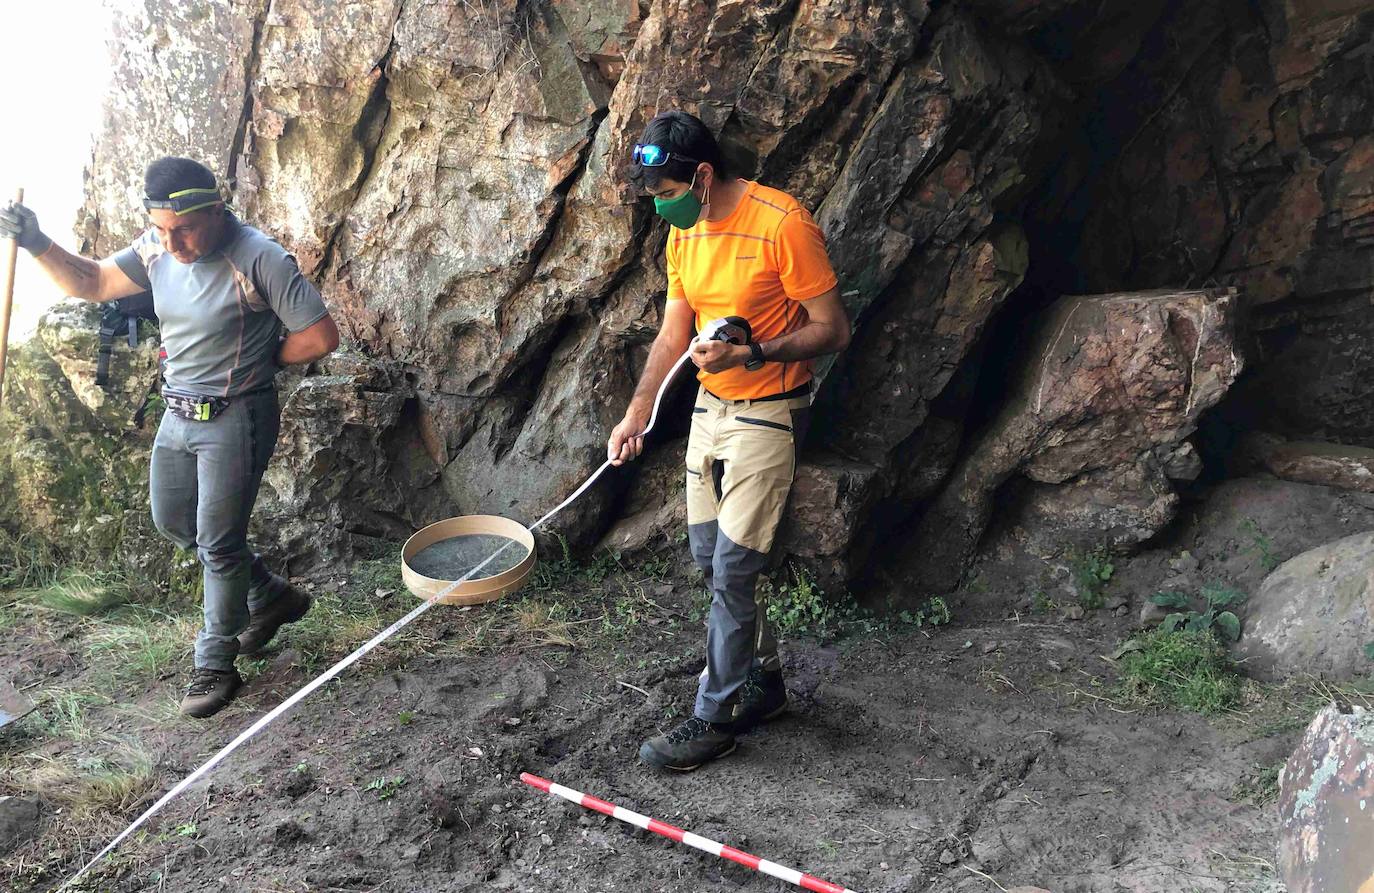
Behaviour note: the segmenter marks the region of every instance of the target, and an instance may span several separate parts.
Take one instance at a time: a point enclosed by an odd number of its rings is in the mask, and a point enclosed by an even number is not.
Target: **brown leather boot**
[[[300,620],[312,606],[312,598],[294,587],[288,587],[278,597],[259,613],[250,614],[249,626],[238,635],[239,655],[252,655],[262,650],[272,639],[282,626]]]
[[[207,668],[196,667],[193,672],[191,681],[180,705],[180,712],[185,715],[200,718],[212,716],[232,701],[243,680],[236,670],[220,671]]]

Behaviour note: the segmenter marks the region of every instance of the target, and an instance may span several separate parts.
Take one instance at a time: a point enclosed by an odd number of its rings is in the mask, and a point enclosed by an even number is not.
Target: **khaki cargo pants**
[[[757,578],[766,565],[788,498],[795,472],[797,450],[805,435],[810,413],[811,395],[768,401],[725,401],[701,388],[694,407],[686,460],[686,489],[689,541],[693,557],[713,595],[708,624],[706,667],[701,676],[694,715],[711,722],[728,722],[733,718],[740,692],[752,667],[779,668],[777,644],[757,594]]]

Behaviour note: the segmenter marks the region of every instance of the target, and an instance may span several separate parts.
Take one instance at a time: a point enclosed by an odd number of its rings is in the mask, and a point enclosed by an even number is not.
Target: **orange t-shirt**
[[[668,300],[686,300],[695,313],[698,330],[712,320],[728,316],[740,316],[749,321],[754,341],[763,342],[799,329],[808,319],[803,303],[835,288],[837,281],[826,252],[823,235],[810,213],[788,194],[748,180],[746,193],[730,216],[714,223],[703,219],[688,230],[673,229],[667,244]],[[708,390],[723,399],[740,400],[776,395],[798,387],[811,379],[811,361],[787,363],[766,362],[762,368],[752,372],[740,366],[713,375],[700,370],[697,377]]]

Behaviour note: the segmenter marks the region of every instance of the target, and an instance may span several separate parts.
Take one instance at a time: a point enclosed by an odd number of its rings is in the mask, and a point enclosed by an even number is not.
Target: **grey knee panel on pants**
[[[711,585],[713,596],[709,616],[707,640],[707,665],[700,681],[694,712],[700,718],[713,722],[725,722],[732,719],[739,693],[756,661],[777,663],[776,645],[762,605],[757,600],[757,579],[769,559],[767,555],[735,543],[718,531],[714,543]]]

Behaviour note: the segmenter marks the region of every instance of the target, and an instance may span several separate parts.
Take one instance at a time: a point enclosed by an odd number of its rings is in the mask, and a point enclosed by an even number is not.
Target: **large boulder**
[[[1280,774],[1278,868],[1287,893],[1366,893],[1374,887],[1374,792],[1374,714],[1362,708],[1332,704],[1324,708],[1310,724]]]
[[[1247,454],[1275,476],[1281,479],[1358,491],[1374,493],[1374,448],[1314,441],[1287,441],[1282,438],[1262,433],[1257,433],[1245,439],[1243,448]]]
[[[1263,679],[1276,679],[1313,675],[1344,681],[1368,675],[1374,663],[1365,646],[1374,644],[1374,532],[1355,534],[1302,553],[1278,566],[1245,605],[1244,633],[1235,650],[1245,672]]]
[[[1081,296],[1063,301],[1037,335],[1026,368],[1002,412],[961,463],[922,519],[912,542],[909,570],[919,589],[949,589],[958,583],[987,525],[998,489],[1016,475],[1037,485],[1021,504],[1029,528],[1050,531],[1061,542],[1083,536],[1126,543],[1140,542],[1162,529],[1173,516],[1178,500],[1170,478],[1196,475],[1196,466],[1179,459],[1201,413],[1219,401],[1242,367],[1234,345],[1235,293],[1227,290]]]

